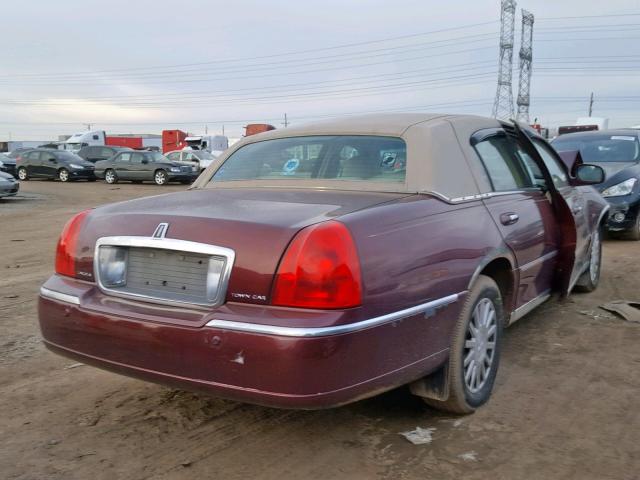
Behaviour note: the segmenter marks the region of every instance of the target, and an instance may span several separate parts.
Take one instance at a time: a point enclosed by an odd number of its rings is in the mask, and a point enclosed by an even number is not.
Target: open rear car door
[[[559,237],[558,242],[558,254],[557,269],[553,289],[563,297],[567,296],[577,281],[582,272],[583,265],[579,256],[579,228],[585,226],[580,217],[584,216],[584,207],[578,204],[584,200],[576,196],[575,187],[559,190],[555,185],[547,167],[532,140],[517,123],[513,123],[504,125],[506,132],[513,132],[522,145],[526,149],[526,153],[533,159],[544,177],[546,188],[546,193],[550,198],[558,224]]]

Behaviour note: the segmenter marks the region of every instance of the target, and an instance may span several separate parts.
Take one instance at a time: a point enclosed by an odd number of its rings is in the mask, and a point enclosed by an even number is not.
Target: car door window
[[[198,161],[198,158],[192,153],[186,153],[184,156],[184,160],[187,161]]]
[[[485,139],[475,144],[474,147],[480,158],[486,170],[492,184],[494,191],[505,191],[516,190],[533,186],[532,185],[531,179],[525,167],[516,153],[516,146],[514,142],[505,135],[498,134]]]
[[[168,153],[167,157],[169,160],[174,161],[179,161],[180,159],[180,152],[173,152],[169,154]]]
[[[129,153],[124,153],[117,157],[116,162],[119,163],[129,163],[131,158],[131,154]]]
[[[33,161],[37,161],[38,160],[40,156],[40,152],[36,151],[34,152],[30,152],[27,156],[28,159]]]
[[[556,188],[564,187],[568,185],[568,177],[563,165],[561,163],[550,150],[550,148],[539,140],[534,138],[532,140],[545,165],[548,170]]]
[[[46,162],[52,161],[55,162],[56,160],[56,158],[52,153],[48,152],[41,152],[41,161]]]
[[[143,156],[144,155],[137,153],[133,153],[135,154],[131,154],[131,158],[130,160],[132,164],[138,164],[136,165],[142,164]]]

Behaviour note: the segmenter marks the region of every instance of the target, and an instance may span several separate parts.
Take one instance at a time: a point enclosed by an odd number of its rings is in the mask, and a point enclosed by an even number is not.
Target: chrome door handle
[[[502,224],[506,226],[509,225],[515,224],[519,219],[519,218],[518,214],[514,213],[504,213],[500,215],[500,220]]]

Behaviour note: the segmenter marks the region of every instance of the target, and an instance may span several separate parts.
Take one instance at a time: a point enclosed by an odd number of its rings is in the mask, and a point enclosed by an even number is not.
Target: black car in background
[[[27,180],[33,178],[42,178],[57,179],[63,182],[74,180],[83,179],[90,181],[95,181],[94,170],[94,165],[71,152],[59,150],[45,149],[39,148],[21,152],[17,159],[17,175],[20,180]]]
[[[0,153],[0,171],[7,173],[15,177],[16,175],[16,161],[14,158],[10,158],[7,154]]]
[[[595,186],[609,203],[611,207],[607,226],[609,232],[622,234],[627,237],[634,240],[640,240],[640,131],[631,129],[619,129],[566,134],[558,137],[552,141],[552,145],[560,152],[573,151],[579,151],[584,163],[599,165],[605,170],[606,177],[604,182]]]
[[[77,153],[77,155],[90,162],[94,163],[98,161],[105,160],[110,158],[116,154],[122,151],[132,151],[132,149],[128,147],[110,146],[85,146],[80,149]]]
[[[196,166],[171,161],[158,152],[136,151],[123,151],[110,159],[96,162],[95,167],[95,173],[98,178],[104,178],[106,182],[112,184],[122,180],[127,180],[139,183],[146,181],[153,181],[158,185],[164,185],[171,181],[178,181],[185,184],[191,183],[200,174]]]

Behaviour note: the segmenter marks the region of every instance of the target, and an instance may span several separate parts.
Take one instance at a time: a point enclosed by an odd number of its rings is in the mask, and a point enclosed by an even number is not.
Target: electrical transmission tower
[[[501,21],[500,44],[500,60],[497,90],[492,113],[493,117],[501,119],[513,119],[514,113],[512,86],[512,70],[514,39],[514,28],[516,4],[515,0],[501,0]]]
[[[530,89],[530,85],[532,70],[532,42],[534,15],[526,10],[522,10],[522,18],[521,43],[519,57],[519,86],[517,100],[517,121],[522,122],[529,123]]]

